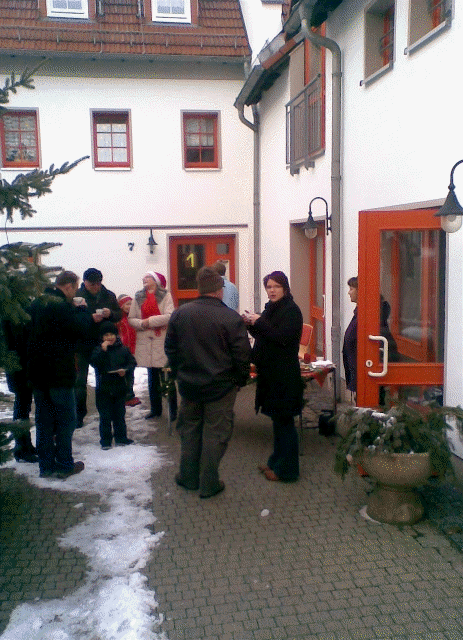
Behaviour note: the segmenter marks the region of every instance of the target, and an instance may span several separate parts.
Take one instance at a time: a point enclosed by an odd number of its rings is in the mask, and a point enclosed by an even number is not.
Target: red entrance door
[[[219,259],[226,264],[227,270],[226,276],[231,282],[235,283],[235,236],[229,235],[221,235],[219,236],[186,236],[170,237],[169,242],[170,273],[171,290],[176,306],[180,305],[198,296],[196,281],[196,273],[202,266],[211,265]]]
[[[411,400],[418,402],[442,396],[443,379],[444,323],[445,234],[439,227],[439,219],[434,217],[436,210],[380,211],[361,211],[359,217],[358,361],[357,405],[376,407],[388,393],[393,400]]]

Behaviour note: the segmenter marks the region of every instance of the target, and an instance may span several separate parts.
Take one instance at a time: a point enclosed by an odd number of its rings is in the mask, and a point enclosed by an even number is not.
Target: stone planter
[[[373,479],[377,480],[377,485],[370,497],[367,507],[367,513],[369,517],[380,522],[394,524],[412,524],[422,518],[424,508],[420,497],[415,488],[424,484],[431,474],[431,469],[429,453],[419,453],[373,454],[365,453],[360,460],[362,466]]]

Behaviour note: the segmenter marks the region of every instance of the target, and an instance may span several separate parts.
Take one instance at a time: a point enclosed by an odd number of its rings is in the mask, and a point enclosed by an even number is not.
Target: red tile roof
[[[138,0],[101,0],[102,14],[90,20],[54,19],[40,16],[38,0],[0,0],[0,51],[9,52],[31,51],[49,53],[73,53],[100,55],[161,55],[206,56],[236,58],[248,57],[251,53],[239,0],[199,0],[197,24],[193,25],[182,24],[156,23],[137,16]]]

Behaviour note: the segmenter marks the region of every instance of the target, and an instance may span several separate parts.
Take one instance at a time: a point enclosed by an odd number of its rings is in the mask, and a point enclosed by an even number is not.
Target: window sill
[[[360,81],[360,86],[367,86],[377,80],[393,68],[393,61],[392,61],[385,65],[379,69],[374,73]]]
[[[424,36],[415,42],[404,49],[404,55],[409,55],[413,53],[441,34],[443,32],[449,29],[452,21],[451,16],[448,16],[446,20],[429,32]]]
[[[93,166],[94,171],[108,171],[112,172],[117,171],[130,171],[134,168],[132,167],[97,167]]]
[[[58,22],[73,21],[79,21],[86,24],[89,20],[89,15],[62,14],[58,15],[59,14],[51,14],[46,17],[50,20]]]
[[[152,18],[152,22],[155,23],[161,23],[180,24],[184,24],[191,25],[191,18],[188,16],[183,17],[179,18],[167,17],[160,17],[156,16]]]
[[[189,172],[212,171],[213,172],[221,171],[223,167],[183,167],[183,170]]]
[[[8,166],[4,166],[0,167],[0,172],[28,172],[36,170],[40,170],[40,165],[36,165],[30,166],[32,165],[24,166],[19,165],[16,167]]]

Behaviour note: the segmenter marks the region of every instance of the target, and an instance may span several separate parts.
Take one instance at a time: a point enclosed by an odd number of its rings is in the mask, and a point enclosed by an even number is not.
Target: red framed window
[[[39,167],[40,163],[39,151],[37,111],[14,111],[12,110],[5,113],[0,119],[1,150],[3,167]]]
[[[382,56],[383,65],[388,65],[393,59],[394,35],[394,14],[395,8],[392,4],[385,12],[383,18],[383,34],[380,40],[380,49]]]
[[[94,163],[94,167],[108,168],[131,167],[131,145],[129,112],[93,112],[93,141]]]
[[[183,144],[184,168],[219,168],[218,122],[218,113],[183,113]]]

